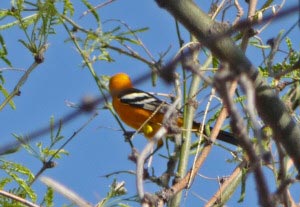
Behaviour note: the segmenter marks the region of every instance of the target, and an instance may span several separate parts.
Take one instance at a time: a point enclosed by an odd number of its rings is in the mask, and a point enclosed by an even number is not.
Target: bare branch
[[[40,207],[40,206],[28,201],[27,200],[13,194],[5,191],[4,190],[0,190],[0,195],[4,196],[11,199],[23,204],[29,207]]]

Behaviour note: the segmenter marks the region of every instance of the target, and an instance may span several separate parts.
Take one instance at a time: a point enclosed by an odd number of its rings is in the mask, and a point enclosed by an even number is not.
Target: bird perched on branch
[[[122,121],[128,125],[136,130],[140,130],[146,138],[151,139],[155,134],[162,126],[164,115],[169,104],[159,99],[153,95],[147,92],[134,88],[130,78],[127,74],[123,73],[118,73],[111,77],[109,83],[109,87],[110,93],[112,97],[112,104],[114,109]],[[224,131],[220,131],[217,137],[220,140],[234,145],[238,145],[238,140],[232,135],[234,134]],[[183,124],[183,115],[179,112],[176,123],[178,127],[182,128]],[[200,131],[201,123],[194,122],[192,129],[194,131]],[[163,144],[161,140],[158,144],[158,148]]]

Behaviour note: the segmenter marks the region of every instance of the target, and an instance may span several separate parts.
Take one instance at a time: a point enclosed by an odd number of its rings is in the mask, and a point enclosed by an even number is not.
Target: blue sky
[[[81,67],[82,59],[72,44],[63,42],[69,37],[62,26],[57,26],[56,35],[50,36],[49,41],[49,48],[45,54],[45,60],[30,76],[27,82],[21,89],[21,96],[13,98],[17,108],[13,111],[8,105],[1,113],[0,135],[3,144],[14,140],[12,133],[25,135],[47,125],[51,116],[55,116],[55,121],[74,110],[66,105],[66,101],[79,103],[82,98],[87,95],[99,96],[99,92],[93,79],[87,69]],[[125,180],[130,195],[135,195],[135,180],[134,176],[122,175],[114,176],[108,179],[100,176],[119,170],[134,170],[136,166],[127,159],[130,149],[128,144],[123,141],[122,133],[112,115],[106,110],[98,110],[99,114],[94,121],[85,128],[65,149],[71,154],[59,160],[55,168],[48,170],[45,174],[69,187],[90,202],[95,203],[105,196],[113,179],[117,177],[118,181]],[[102,21],[110,19],[119,19],[127,23],[131,28],[135,29],[147,26],[150,30],[139,35],[140,38],[156,58],[170,46],[173,46],[166,60],[174,55],[178,49],[178,42],[175,31],[175,24],[173,18],[166,12],[159,8],[154,1],[118,1],[103,8],[99,12]],[[145,72],[149,72],[149,68],[144,64],[136,60],[112,52],[112,56],[116,61],[112,63],[98,62],[94,67],[99,75],[110,75],[120,72],[126,72],[135,79]],[[34,59],[17,40],[25,37],[16,27],[0,33],[5,39],[9,54],[8,57],[15,68],[27,69]],[[229,175],[236,165],[225,162],[231,158],[230,154],[219,147],[215,147],[199,173],[209,177]],[[196,204],[205,204],[191,193],[195,193],[207,199],[218,189],[218,183],[214,180],[207,180],[198,176],[192,188],[182,206],[192,206]],[[296,14],[274,23],[262,34],[263,41],[273,37],[284,27],[289,28],[296,20]],[[250,176],[246,192],[245,203],[238,204],[239,189],[227,206],[245,206],[246,202],[250,206],[256,206],[257,202],[254,185]],[[7,159],[18,162],[30,167],[34,172],[38,171],[42,164],[23,151],[14,155],[6,156]],[[73,19],[86,28],[96,28],[95,22],[90,14],[80,19],[78,18],[86,8],[77,0],[74,4],[76,11]],[[77,129],[89,119],[90,115],[86,114],[63,126],[62,134],[67,138],[73,134]],[[149,79],[137,87],[148,91],[169,93],[173,91],[172,86],[168,86],[159,80],[157,87],[153,88]],[[23,73],[19,71],[7,71],[3,72],[6,81],[4,86],[11,91]],[[164,171],[167,161],[156,155],[153,164],[157,176]],[[250,47],[247,54],[250,59],[254,60],[254,64],[259,64],[262,58],[255,49]],[[141,151],[147,141],[139,134],[134,140],[136,147]],[[58,194],[55,207],[69,202]],[[41,192],[46,188],[38,181],[33,186]],[[117,23],[104,23],[102,29],[107,30]],[[296,41],[295,35],[299,35],[299,27],[291,33],[292,40]],[[146,189],[152,192],[159,190],[148,183]],[[0,8],[9,8],[9,2],[0,2]],[[49,136],[44,134],[39,140],[46,142]],[[187,33],[182,30],[185,41],[189,39]],[[274,181],[269,180],[269,184],[274,187]],[[201,3],[201,7],[207,10],[207,6]],[[0,68],[6,67],[1,61]],[[147,55],[139,49],[143,57]],[[90,1],[96,5],[99,1]],[[299,39],[294,44],[299,45]],[[161,154],[167,153],[162,149]],[[266,170],[266,177],[270,173]],[[4,97],[0,97],[1,103]]]

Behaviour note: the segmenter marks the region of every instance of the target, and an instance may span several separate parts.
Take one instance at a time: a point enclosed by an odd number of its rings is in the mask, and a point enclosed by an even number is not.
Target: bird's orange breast
[[[114,98],[112,103],[115,110],[123,122],[127,124],[129,126],[137,130],[141,128],[140,127],[146,123],[148,125],[152,127],[153,131],[149,134],[145,134],[146,137],[149,138],[153,137],[154,135],[161,126],[161,124],[163,120],[164,115],[160,113],[153,114],[155,113],[153,112],[142,108],[134,107],[133,106],[120,102],[119,98]]]

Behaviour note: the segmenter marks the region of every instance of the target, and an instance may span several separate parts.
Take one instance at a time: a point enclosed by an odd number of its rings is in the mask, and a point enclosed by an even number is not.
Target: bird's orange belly
[[[160,113],[156,113],[156,114],[151,111],[150,111],[140,108],[135,107],[128,105],[123,104],[123,106],[121,107],[116,107],[117,102],[113,102],[113,105],[115,110],[118,114],[122,121],[128,125],[129,126],[137,130],[143,125],[146,124],[150,125],[153,129],[153,133],[152,133],[147,136],[151,136],[160,128],[163,118],[164,115]]]

